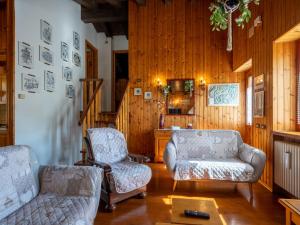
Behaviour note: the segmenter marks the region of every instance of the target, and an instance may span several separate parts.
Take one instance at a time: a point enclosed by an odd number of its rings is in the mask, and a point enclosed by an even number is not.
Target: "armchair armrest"
[[[176,148],[173,142],[171,141],[169,141],[164,152],[164,154],[163,158],[168,170],[172,173],[174,173],[176,165],[177,156],[176,152]]]
[[[103,169],[105,174],[110,173],[112,170],[111,166],[109,164],[101,162],[94,161],[92,160],[88,160],[89,163],[91,163],[91,165],[98,167],[102,169]]]
[[[264,152],[247,144],[242,144],[239,148],[239,156],[241,160],[247,163],[248,163],[254,168],[255,172],[251,181],[252,182],[257,182],[260,178],[263,172],[265,166],[266,160],[266,156]]]
[[[131,153],[129,154],[128,155],[128,156],[132,161],[141,163],[145,163],[150,162],[150,158],[149,157],[137,154],[133,154]]]
[[[65,196],[79,196],[94,197],[98,198],[100,195],[102,179],[103,179],[103,170],[99,168],[86,166],[85,167],[77,166],[47,166],[41,168],[41,174],[40,178],[41,182],[41,193],[44,194],[48,193],[52,193]]]

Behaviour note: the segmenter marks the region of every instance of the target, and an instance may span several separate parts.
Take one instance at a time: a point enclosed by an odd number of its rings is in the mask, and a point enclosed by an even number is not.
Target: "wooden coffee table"
[[[156,225],[163,225],[182,224],[187,225],[191,224],[196,225],[223,225],[223,224],[219,215],[216,204],[214,200],[215,199],[209,199],[203,198],[203,199],[181,198],[172,198],[172,208],[171,223],[156,223]],[[210,218],[209,220],[196,218],[189,218],[185,217],[183,213],[185,209],[193,210],[197,210],[209,213],[210,214]]]
[[[297,225],[300,225],[300,200],[294,199],[279,199],[279,203],[285,207],[286,211],[286,225],[291,225],[292,223],[292,222]]]

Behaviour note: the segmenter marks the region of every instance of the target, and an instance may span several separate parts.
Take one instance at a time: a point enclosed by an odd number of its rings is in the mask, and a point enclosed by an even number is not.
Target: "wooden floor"
[[[144,199],[130,199],[118,204],[116,210],[112,213],[98,213],[94,225],[153,225],[157,222],[170,222],[170,212],[171,207],[168,199],[172,196],[201,197],[206,197],[215,199],[219,208],[219,212],[224,220],[224,224],[231,225],[275,225],[284,224],[284,210],[277,202],[277,197],[259,184],[254,184],[254,199],[252,205],[249,201],[248,185],[239,183],[237,191],[234,190],[234,184],[230,183],[216,182],[178,182],[175,193],[171,192],[173,183],[163,164],[150,164],[153,174],[152,180],[148,186],[148,196]]]

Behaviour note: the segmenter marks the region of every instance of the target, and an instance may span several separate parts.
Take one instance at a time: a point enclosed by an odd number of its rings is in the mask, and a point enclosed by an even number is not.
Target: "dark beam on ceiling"
[[[96,4],[95,0],[73,0],[76,2],[82,6],[82,7],[90,9],[95,7],[96,6],[95,2]]]
[[[166,4],[169,4],[173,1],[171,0],[164,0],[162,1]]]
[[[104,32],[107,37],[112,37],[112,32],[110,28],[108,23],[96,23],[98,24],[94,24],[94,26],[97,32]]]
[[[146,5],[146,0],[136,0],[136,3],[139,5]]]

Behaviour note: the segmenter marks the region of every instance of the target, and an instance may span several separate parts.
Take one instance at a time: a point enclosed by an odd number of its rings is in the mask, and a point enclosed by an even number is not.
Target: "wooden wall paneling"
[[[293,121],[295,117],[294,113],[290,113],[289,107],[294,107],[294,94],[295,90],[292,84],[295,83],[294,78],[284,75],[283,72],[293,74],[293,61],[287,59],[293,56],[293,46],[288,43],[274,47],[274,54],[273,51],[273,42],[286,32],[290,30],[300,22],[300,4],[295,0],[266,0],[261,2],[260,7],[254,7],[252,13],[253,17],[249,25],[243,31],[235,27],[234,30],[233,69],[236,69],[250,58],[253,58],[253,73],[256,77],[261,74],[265,74],[265,118],[254,118],[254,126],[256,123],[268,125],[266,129],[253,128],[253,145],[262,149],[266,152],[267,158],[267,164],[265,168],[264,174],[261,180],[269,189],[272,189],[273,177],[273,152],[271,142],[271,134],[273,129],[294,129]],[[252,38],[248,39],[248,30],[253,20],[258,15],[262,16],[263,24],[259,27],[255,29],[255,33]],[[273,61],[281,55],[286,55],[285,60],[277,62]]]
[[[182,78],[195,78],[195,104],[196,108],[195,116],[165,116],[165,126],[178,125],[184,128],[188,123],[192,123],[194,128],[205,129],[216,129],[221,128],[239,130],[243,136],[245,132],[245,107],[244,102],[245,78],[243,73],[233,73],[231,67],[231,55],[226,52],[226,33],[211,32],[209,21],[209,0],[201,1],[178,0],[166,5],[158,0],[148,1],[144,7],[137,7],[133,1],[129,1],[129,75],[131,87],[130,108],[130,131],[129,151],[154,155],[154,141],[153,132],[158,126],[159,113],[157,102],[159,94],[155,86],[155,79],[160,78],[165,85],[167,79]],[[241,88],[241,103],[239,107],[207,107],[207,91],[198,90],[201,77],[208,83],[217,83],[240,82]],[[153,101],[145,101],[142,96],[133,96],[133,87],[142,87],[144,91],[153,90]],[[142,82],[136,82],[140,78]]]

